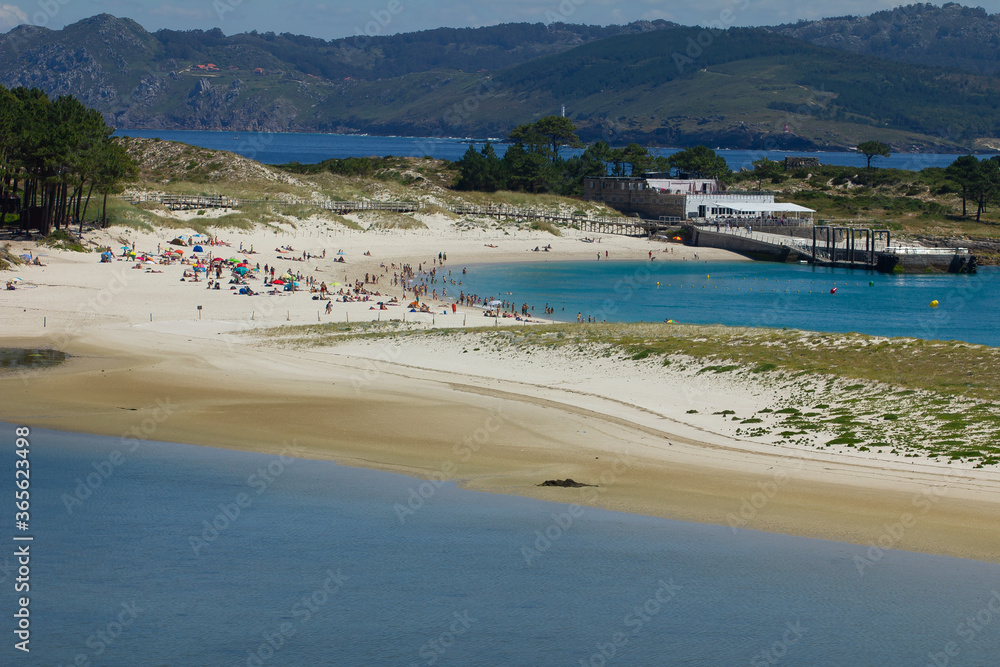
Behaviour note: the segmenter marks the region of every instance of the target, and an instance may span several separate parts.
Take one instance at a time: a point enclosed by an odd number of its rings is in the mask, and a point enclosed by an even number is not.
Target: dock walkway
[[[689,228],[694,245],[725,249],[757,259],[773,261],[802,261],[818,266],[875,270],[880,272],[938,270],[954,273],[976,273],[976,259],[967,248],[932,248],[892,243],[890,231],[865,228],[819,226],[812,227],[813,237],[809,239],[768,232],[762,232],[737,226],[728,228],[711,224],[693,225]]]

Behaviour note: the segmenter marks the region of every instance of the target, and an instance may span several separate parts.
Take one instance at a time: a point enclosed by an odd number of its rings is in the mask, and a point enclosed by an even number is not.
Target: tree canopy
[[[571,119],[561,116],[551,115],[542,118],[534,123],[534,131],[548,138],[550,142],[553,162],[558,159],[558,148],[562,145],[568,145],[572,147],[582,147],[579,137],[575,134],[576,128]]]
[[[58,229],[76,219],[81,223],[94,188],[106,196],[123,181],[135,178],[136,166],[120,144],[111,139],[112,130],[98,112],[88,108],[71,96],[63,96],[51,101],[41,90],[21,88],[9,90],[0,87],[0,197],[21,197],[20,222],[22,228],[36,227],[46,234],[53,226]],[[5,213],[0,213],[0,225],[5,224]]]
[[[888,158],[890,154],[890,146],[882,142],[871,140],[859,143],[857,147],[858,152],[864,154],[867,160],[867,168],[871,168],[872,159],[876,157],[883,157]]]
[[[671,168],[667,158],[651,155],[647,148],[635,143],[619,148],[612,148],[606,141],[598,141],[586,147],[582,154],[565,159],[559,155],[559,147],[564,146],[579,148],[584,146],[576,136],[576,128],[570,119],[559,116],[548,116],[536,122],[520,125],[508,134],[511,143],[502,159],[498,157],[492,145],[487,143],[480,151],[471,146],[456,164],[459,171],[458,189],[492,192],[498,190],[545,192],[567,195],[581,195],[584,177],[639,175],[651,170],[665,171]]]
[[[981,215],[986,209],[987,204],[995,200],[1000,193],[1000,161],[994,158],[981,160],[972,155],[958,157],[945,171],[945,174],[962,188],[963,216],[967,215],[966,203],[969,198],[977,203],[976,222],[981,221]]]
[[[671,168],[677,171],[679,175],[684,175],[695,178],[710,178],[721,179],[727,177],[731,172],[724,158],[718,155],[711,149],[702,145],[677,152],[667,158],[667,162]]]
[[[764,180],[778,181],[782,178],[784,169],[780,163],[766,157],[762,157],[752,163],[754,168],[753,175],[758,184],[758,189],[762,188]]]

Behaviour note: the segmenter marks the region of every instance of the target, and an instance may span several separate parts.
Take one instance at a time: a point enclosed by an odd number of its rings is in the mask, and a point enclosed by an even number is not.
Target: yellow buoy
[[[939,306],[939,304],[938,300],[934,300],[929,303],[930,307],[935,308]]]

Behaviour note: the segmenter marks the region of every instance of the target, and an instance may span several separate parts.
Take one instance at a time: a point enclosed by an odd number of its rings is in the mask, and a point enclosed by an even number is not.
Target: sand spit
[[[792,412],[777,412],[797,400],[806,380],[825,392],[823,418],[843,407],[827,398],[845,394],[847,384],[741,371],[704,372],[705,363],[692,359],[665,366],[659,357],[633,359],[609,346],[550,347],[505,341],[503,332],[435,332],[485,323],[480,310],[432,302],[430,314],[415,314],[404,326],[430,332],[312,342],[292,330],[266,336],[275,327],[402,317],[403,310],[372,312],[370,302],[335,303],[330,315],[306,293],[247,298],[181,279],[183,267],[97,262],[97,255],[40,249],[23,243],[12,250],[40,256],[44,267],[18,267],[4,276],[24,279],[0,301],[0,345],[54,347],[73,355],[59,368],[2,375],[2,420],[33,426],[139,438],[144,447],[170,441],[262,451],[291,451],[301,456],[406,473],[429,479],[453,479],[473,488],[708,523],[846,541],[855,544],[858,557],[873,559],[881,548],[899,548],[998,562],[1000,481],[998,469],[847,447],[820,446],[828,431],[793,437],[781,434]],[[273,250],[280,245],[328,258],[297,262],[292,266],[322,281],[348,283],[391,265],[433,263],[439,252],[447,254],[446,270],[480,262],[591,259],[596,244],[582,243],[573,229],[560,238],[538,232],[479,228],[462,231],[453,219],[427,215],[424,228],[360,231],[320,224],[219,235],[231,245],[216,248],[219,256],[254,247],[250,262],[291,264]],[[659,261],[694,261],[694,249],[618,237],[603,237],[599,246],[614,259],[643,259],[654,249]],[[118,250],[124,243],[152,253],[179,230],[149,234],[116,230],[93,240]],[[575,489],[536,486],[544,480],[569,478],[598,486]],[[382,296],[403,296],[399,288],[378,284]],[[532,253],[533,246],[552,243],[552,253]],[[698,250],[702,260],[732,257]],[[346,262],[332,261],[341,250]]]

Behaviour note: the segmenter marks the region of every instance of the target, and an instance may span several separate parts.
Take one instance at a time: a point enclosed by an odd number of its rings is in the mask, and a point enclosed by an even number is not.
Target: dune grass
[[[735,435],[744,439],[768,438],[782,444],[840,451],[875,452],[900,456],[971,462],[977,467],[1000,465],[1000,349],[963,343],[902,338],[888,339],[862,335],[715,326],[652,324],[557,324],[522,328],[426,329],[412,324],[373,323],[281,327],[256,334],[272,344],[299,346],[330,346],[354,338],[390,338],[398,342],[428,340],[441,336],[469,336],[471,348],[497,354],[527,355],[542,349],[578,352],[582,358],[611,357],[625,364],[650,364],[683,378],[707,375],[757,388],[775,390],[776,402],[754,414],[737,414],[728,408],[714,413],[736,426]]]

